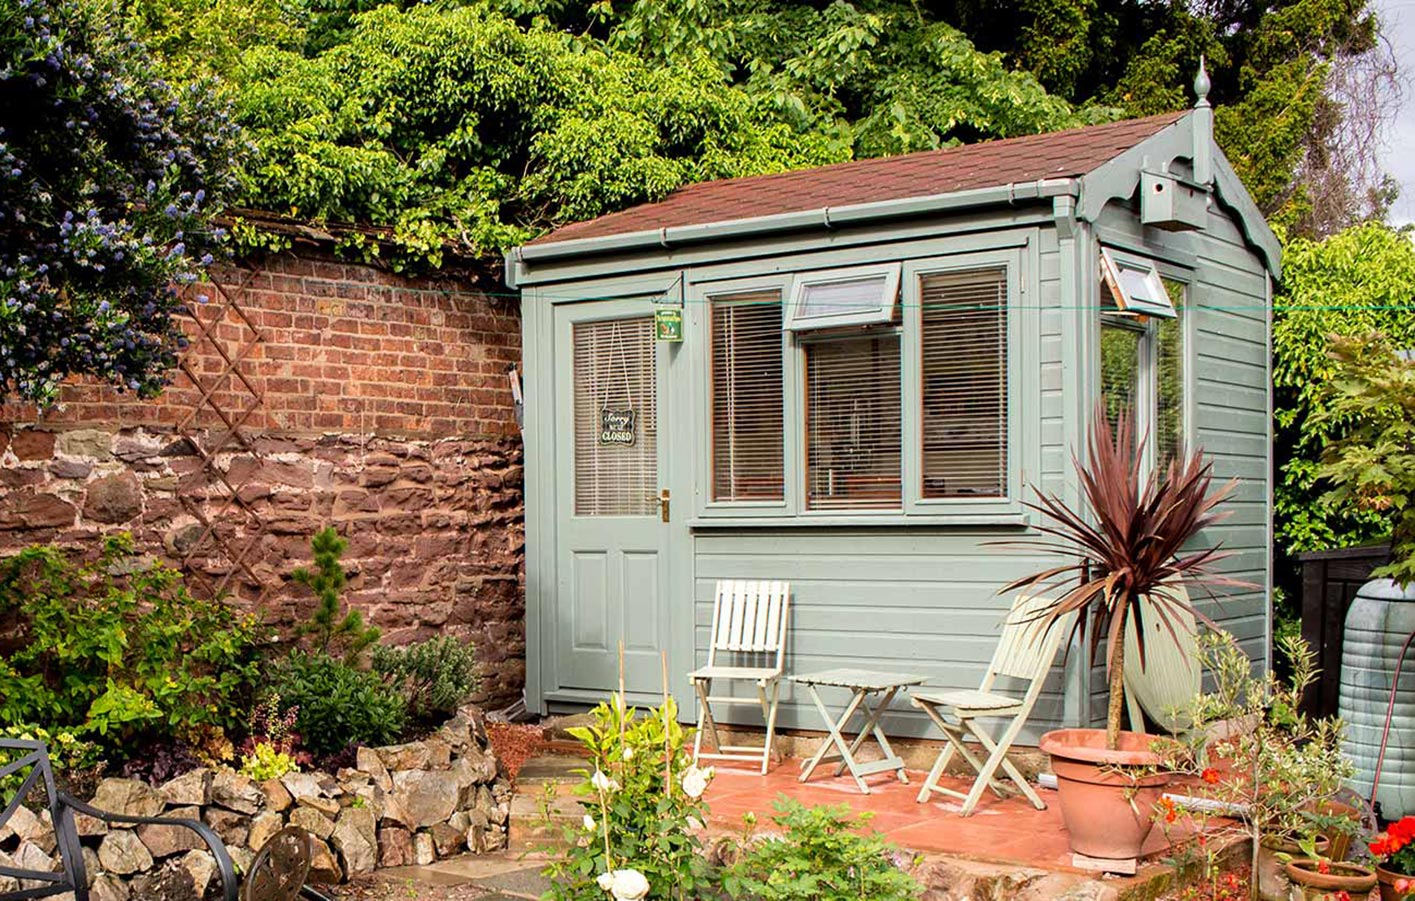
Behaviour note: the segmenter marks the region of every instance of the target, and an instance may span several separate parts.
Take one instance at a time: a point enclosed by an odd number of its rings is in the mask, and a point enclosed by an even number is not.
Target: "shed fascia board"
[[[1176,159],[1190,160],[1194,152],[1194,118],[1192,114],[1175,122],[1081,177],[1082,190],[1077,212],[1078,218],[1093,222],[1097,221],[1106,205],[1114,200],[1128,200],[1134,196],[1144,170],[1153,170]],[[1281,245],[1219,146],[1210,137],[1210,150],[1214,172],[1214,193],[1218,201],[1233,214],[1246,239],[1258,251],[1274,278],[1280,278]]]
[[[650,250],[668,250],[685,245],[784,232],[817,229],[829,230],[872,222],[997,205],[1014,205],[1047,201],[1059,196],[1080,197],[1081,185],[1076,178],[1054,178],[979,189],[837,207],[824,207],[807,211],[668,228],[517,247],[506,254],[506,281],[513,288],[536,283],[526,264],[571,258]]]

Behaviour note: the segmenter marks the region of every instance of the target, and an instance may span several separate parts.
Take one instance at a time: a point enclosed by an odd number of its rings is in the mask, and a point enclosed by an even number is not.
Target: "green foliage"
[[[591,768],[580,772],[585,779],[575,789],[587,811],[585,828],[566,831],[568,851],[551,862],[544,872],[552,882],[546,901],[603,901],[607,890],[597,881],[630,871],[641,874],[648,884],[647,899],[693,899],[706,887],[698,833],[707,819],[707,806],[701,797],[713,773],[693,767],[686,745],[688,734],[677,721],[677,705],[668,697],[663,707],[640,716],[636,709],[625,709],[619,695],[612,702],[594,708],[592,725],[568,730],[585,747]]]
[[[243,755],[240,769],[241,773],[259,782],[275,779],[291,772],[297,772],[299,768],[294,755],[280,750],[273,744],[266,742],[258,742],[249,753]]]
[[[474,694],[477,683],[474,648],[453,636],[442,636],[400,647],[374,646],[371,660],[372,668],[406,698],[409,715],[416,720],[427,720],[452,714]]]
[[[279,214],[335,223],[365,223],[388,228],[376,242],[360,234],[344,239],[345,251],[365,256],[387,253],[395,268],[417,261],[437,267],[449,246],[484,254],[521,242],[555,223],[584,218],[657,197],[686,182],[787,169],[843,158],[844,148],[773,119],[752,96],[724,85],[711,62],[693,53],[662,66],[541,24],[523,27],[482,2],[458,8],[382,6],[355,18],[346,40],[311,58],[270,45],[249,50],[229,79],[239,119],[256,145],[255,157],[245,169],[245,203]],[[259,231],[246,227],[237,238],[261,240]]]
[[[1340,336],[1332,338],[1332,356],[1339,366],[1335,382],[1328,386],[1331,403],[1316,419],[1318,425],[1331,421],[1348,424],[1344,434],[1326,447],[1318,474],[1333,486],[1322,498],[1322,503],[1335,508],[1349,508],[1377,514],[1390,523],[1392,562],[1374,571],[1373,576],[1388,577],[1409,586],[1415,579],[1415,361],[1402,357],[1383,334],[1376,332],[1357,337]]]
[[[723,885],[730,897],[776,901],[904,901],[919,897],[923,889],[906,869],[912,862],[875,832],[862,836],[857,830],[871,819],[868,813],[853,816],[847,805],[808,808],[796,800],[781,796],[775,803],[774,822],[782,829],[782,837],[753,840],[749,835],[739,859],[723,873]]]
[[[380,638],[381,631],[378,627],[366,625],[361,612],[355,609],[341,612],[340,593],[347,581],[340,559],[347,548],[347,541],[340,537],[332,526],[315,533],[312,543],[315,570],[299,567],[290,574],[294,581],[309,588],[316,596],[317,606],[309,622],[300,625],[294,632],[299,635],[312,637],[313,650],[320,655],[342,647],[344,659],[354,660]]]
[[[267,633],[254,618],[225,603],[192,598],[177,571],[134,557],[130,535],[105,538],[98,558],[85,562],[53,546],[33,546],[0,563],[0,621],[5,624],[6,643],[0,646],[0,725],[39,723],[92,740],[121,757],[148,742],[179,737],[205,727],[233,728],[243,720],[257,672],[257,652]]]
[[[1239,812],[1236,821],[1218,819],[1211,807],[1183,811],[1203,823],[1209,823],[1219,832],[1236,831],[1251,840],[1255,853],[1259,842],[1294,842],[1313,838],[1327,826],[1317,812],[1334,799],[1355,770],[1340,748],[1342,729],[1339,719],[1312,719],[1301,712],[1301,696],[1316,674],[1312,651],[1299,636],[1279,642],[1278,653],[1287,658],[1291,675],[1281,680],[1273,672],[1255,676],[1251,659],[1229,633],[1210,631],[1201,636],[1200,648],[1205,670],[1213,674],[1215,688],[1186,707],[1182,717],[1192,724],[1183,741],[1170,741],[1162,748],[1167,768],[1200,778],[1206,783],[1205,794]],[[1209,841],[1217,846],[1218,835],[1211,834]],[[1166,814],[1168,823],[1178,819]]]
[[[72,731],[51,731],[34,725],[0,725],[0,739],[38,740],[47,746],[50,761],[58,775],[70,771],[79,772],[92,769],[101,762],[100,748],[93,743],[80,738]],[[0,777],[0,798],[8,799],[10,793],[18,790],[28,772],[22,770],[8,776]],[[15,752],[0,751],[0,769],[22,756]]]
[[[1274,443],[1278,477],[1274,495],[1275,540],[1288,553],[1358,545],[1386,537],[1390,525],[1381,512],[1327,497],[1319,475],[1322,452],[1349,431],[1349,418],[1330,413],[1337,395],[1328,390],[1338,377],[1339,362],[1330,355],[1331,336],[1357,336],[1379,331],[1398,348],[1415,348],[1415,320],[1407,310],[1415,294],[1415,248],[1408,236],[1372,222],[1316,242],[1301,238],[1288,241],[1284,257],[1283,290],[1273,322]]]
[[[287,703],[297,708],[297,729],[306,748],[315,755],[336,753],[353,744],[382,745],[396,741],[401,737],[407,721],[406,703],[400,694],[386,685],[377,675],[322,652],[310,653],[295,651],[272,667],[267,679],[267,685]]]

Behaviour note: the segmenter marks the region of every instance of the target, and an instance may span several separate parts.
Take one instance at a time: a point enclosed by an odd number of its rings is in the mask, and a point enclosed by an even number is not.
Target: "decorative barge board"
[[[521,290],[526,384],[528,704],[541,711],[598,702],[618,685],[617,646],[623,641],[630,700],[651,704],[660,686],[658,651],[667,650],[677,696],[691,696],[684,675],[705,659],[715,581],[776,578],[793,584],[787,673],[850,667],[919,672],[935,687],[974,687],[991,654],[1009,600],[998,587],[1046,561],[993,543],[1026,534],[1035,518],[1022,504],[1034,487],[1074,500],[1077,490],[1069,463],[1101,396],[1109,411],[1130,407],[1147,435],[1146,465],[1154,466],[1182,443],[1210,451],[1219,477],[1242,480],[1234,516],[1211,536],[1239,552],[1226,566],[1260,589],[1224,598],[1208,611],[1266,660],[1270,575],[1269,300],[1280,247],[1211,137],[1211,111],[1204,102],[1192,111],[930,152],[685,187],[656,202],[560,229],[507,255],[507,281]],[[1053,674],[1028,730],[1088,724],[1102,714],[1105,684],[1082,652]],[[779,716],[783,728],[819,728],[808,698],[786,690]],[[886,722],[891,735],[923,735],[926,722],[899,706]]]

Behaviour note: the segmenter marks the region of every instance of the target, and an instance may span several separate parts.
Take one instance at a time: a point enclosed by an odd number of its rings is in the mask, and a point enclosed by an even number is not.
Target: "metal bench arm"
[[[174,826],[190,829],[204,842],[214,858],[223,888],[222,901],[238,901],[237,881],[233,863],[223,841],[208,825],[195,820],[165,817],[145,817],[121,815],[101,810],[78,800],[65,792],[57,792],[57,800],[66,810],[66,815],[71,815],[68,811],[75,811],[107,823]]]

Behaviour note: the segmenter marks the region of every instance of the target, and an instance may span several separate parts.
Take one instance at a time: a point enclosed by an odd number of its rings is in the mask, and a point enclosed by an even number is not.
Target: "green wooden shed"
[[[928,674],[931,686],[975,688],[994,647],[1007,602],[996,590],[1046,560],[992,543],[1025,535],[1036,517],[1021,504],[1034,488],[1075,499],[1071,459],[1102,396],[1108,411],[1131,408],[1148,436],[1147,466],[1182,444],[1206,449],[1220,477],[1241,480],[1229,520],[1203,537],[1235,551],[1225,569],[1261,588],[1208,601],[1208,612],[1265,661],[1270,637],[1270,300],[1280,245],[1212,138],[1212,113],[1204,99],[1191,111],[967,146],[684,187],[661,200],[557,230],[507,254],[507,281],[522,292],[525,389],[527,700],[541,713],[598,702],[616,687],[621,639],[630,701],[652,703],[660,690],[660,650],[667,651],[675,694],[691,697],[685,674],[704,659],[715,583],[720,579],[781,579],[793,587],[787,673],[861,665]],[[1086,654],[1071,653],[1056,669],[1030,730],[1104,720],[1105,680]],[[818,714],[784,688],[781,726],[819,729]],[[889,731],[925,735],[925,721],[901,708]]]

